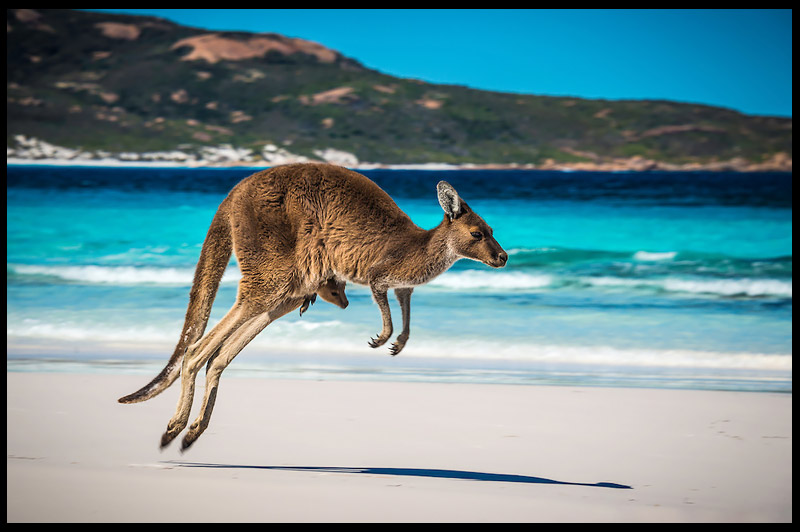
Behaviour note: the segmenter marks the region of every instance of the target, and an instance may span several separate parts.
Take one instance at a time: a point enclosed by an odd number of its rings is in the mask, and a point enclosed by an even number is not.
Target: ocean
[[[417,225],[427,229],[438,225],[443,215],[436,198],[436,183],[444,178],[494,228],[494,236],[509,254],[508,265],[499,271],[466,259],[430,283],[415,289],[411,304],[411,338],[401,355],[390,357],[387,345],[373,350],[366,344],[381,328],[380,314],[367,288],[348,284],[349,307],[343,310],[319,299],[301,318],[297,311],[268,326],[228,367],[225,377],[261,377],[675,388],[777,392],[792,392],[792,175],[776,173],[597,173],[520,170],[380,170],[361,171],[388,192]],[[9,165],[7,169],[7,371],[79,371],[141,374],[144,385],[168,360],[183,324],[194,267],[211,218],[231,187],[256,170],[244,168],[154,168]],[[211,314],[209,329],[227,312],[235,298],[239,269],[231,261]],[[400,330],[399,305],[390,297],[396,333]]]

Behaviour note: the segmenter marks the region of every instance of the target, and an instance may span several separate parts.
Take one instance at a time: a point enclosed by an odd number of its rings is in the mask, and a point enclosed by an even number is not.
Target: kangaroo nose
[[[507,262],[508,258],[507,252],[502,251],[501,252],[493,254],[493,257],[496,262],[500,263],[500,266],[504,266]]]

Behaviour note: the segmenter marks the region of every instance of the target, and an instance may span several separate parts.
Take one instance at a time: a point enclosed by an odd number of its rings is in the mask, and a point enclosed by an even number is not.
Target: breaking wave
[[[129,266],[67,265],[30,265],[10,264],[6,266],[8,272],[16,275],[45,277],[65,282],[93,284],[136,285],[142,284],[155,285],[191,285],[193,280],[194,268],[185,268],[169,267],[165,268]],[[235,268],[228,268],[222,282],[238,281],[240,274]]]
[[[583,277],[580,281],[588,286],[603,287],[642,288],[668,292],[701,294],[728,297],[740,296],[753,297],[773,297],[792,298],[792,283],[787,281],[768,279],[700,279],[676,278],[652,279],[639,279],[608,277]]]
[[[404,351],[403,358],[451,359],[486,360],[554,365],[566,364],[611,367],[713,368],[724,369],[792,371],[792,354],[736,352],[722,352],[699,350],[646,348],[620,348],[600,345],[592,346],[546,345],[524,342],[430,336],[424,334],[416,336],[415,343]],[[82,349],[103,351],[115,346],[134,346],[162,352],[166,358],[177,337],[180,323],[141,325],[94,323],[54,323],[27,321],[10,325],[6,332],[12,343],[28,340],[51,342],[80,342]],[[268,333],[257,337],[248,348],[248,359],[262,355],[274,356],[275,352],[295,352],[326,353],[332,356],[374,356],[375,352],[366,347],[366,334],[357,325],[337,320],[325,320],[317,322],[287,321],[278,320],[270,326]]]
[[[428,286],[437,288],[452,289],[456,290],[469,289],[497,290],[504,291],[539,289],[554,285],[554,277],[550,275],[543,275],[518,272],[489,272],[477,270],[467,270],[456,272],[448,272],[431,281]]]
[[[713,278],[670,276],[650,278],[606,275],[590,276],[578,276],[560,273],[533,273],[529,271],[468,270],[450,270],[426,285],[436,290],[471,291],[498,293],[528,292],[566,288],[577,289],[606,289],[647,290],[665,293],[678,293],[730,297],[765,297],[792,298],[792,281],[783,279],[733,278]],[[7,268],[9,276],[25,279],[47,278],[49,282],[88,284],[133,285],[191,285],[194,273],[193,268],[79,265],[33,265],[9,264]],[[233,283],[239,281],[240,273],[236,267],[228,267],[222,283]]]

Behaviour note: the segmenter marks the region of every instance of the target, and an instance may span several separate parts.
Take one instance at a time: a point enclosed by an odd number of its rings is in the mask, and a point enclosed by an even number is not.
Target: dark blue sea
[[[493,228],[495,237],[511,255],[507,267],[498,271],[465,259],[427,285],[414,290],[410,341],[400,356],[390,357],[387,348],[371,349],[366,342],[381,329],[380,314],[367,288],[348,285],[349,307],[343,310],[320,300],[301,318],[297,312],[273,323],[238,356],[225,375],[320,379],[382,379],[456,382],[654,387],[792,392],[792,174],[773,173],[598,173],[497,170],[365,170],[421,228],[433,228],[444,216],[436,198],[436,182],[446,179]],[[232,186],[255,170],[242,168],[213,169],[31,166],[7,166],[7,371],[81,371],[143,374],[143,383],[158,372],[171,353],[182,326],[195,264],[213,213]],[[211,326],[233,305],[239,273],[234,260],[229,267],[212,312]],[[399,319],[399,309],[392,300],[394,316]]]

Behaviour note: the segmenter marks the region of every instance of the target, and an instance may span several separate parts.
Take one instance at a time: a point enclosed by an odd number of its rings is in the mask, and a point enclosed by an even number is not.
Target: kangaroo
[[[331,279],[369,286],[382,315],[383,329],[369,344],[373,348],[385,344],[393,332],[387,292],[393,288],[401,306],[403,330],[389,351],[393,355],[400,353],[409,338],[410,300],[413,288],[428,282],[451,267],[459,258],[469,258],[496,268],[505,266],[509,256],[496,241],[488,224],[469,208],[453,187],[442,180],[437,186],[437,197],[445,214],[441,224],[427,231],[417,226],[378,185],[357,172],[329,164],[301,163],[273,167],[249,176],[233,187],[213,218],[198,261],[183,329],[174,353],[161,373],[142,389],[119,399],[121,403],[141,402],[159,394],[181,375],[181,389],[176,410],[161,438],[161,448],[169,444],[188,424],[197,373],[206,365],[206,386],[201,410],[181,442],[184,451],[206,430],[216,399],[221,373],[244,347],[271,322],[296,309]],[[203,336],[217,288],[233,251],[242,272],[234,305],[209,333]]]
[[[334,279],[330,279],[318,288],[317,292],[305,298],[300,308],[300,317],[309,307],[309,305],[313,305],[318,294],[324,300],[336,305],[343,309],[347,307],[349,303],[345,293],[346,282]]]

